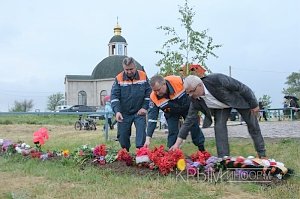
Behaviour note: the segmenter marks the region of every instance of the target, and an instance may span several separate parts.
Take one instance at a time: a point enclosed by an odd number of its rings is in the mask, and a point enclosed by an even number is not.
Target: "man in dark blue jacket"
[[[184,87],[187,93],[192,99],[188,115],[179,133],[176,143],[171,148],[171,150],[179,147],[183,139],[185,139],[189,130],[197,118],[198,112],[199,111],[203,112],[206,116],[204,120],[203,128],[208,127],[212,124],[212,120],[211,116],[214,116],[214,127],[218,157],[230,156],[228,137],[227,122],[230,114],[231,108],[235,108],[241,115],[247,125],[249,133],[254,143],[255,149],[259,157],[262,158],[266,156],[264,139],[263,139],[258,121],[256,116],[259,111],[258,102],[253,92],[249,87],[238,81],[228,76],[221,74],[211,74],[201,79],[199,77],[191,75],[184,79]]]
[[[160,108],[164,113],[164,115],[167,121],[168,127],[168,139],[167,146],[170,147],[175,143],[178,135],[179,129],[179,121],[181,117],[185,118],[188,113],[190,102],[189,98],[185,91],[182,78],[178,76],[171,76],[163,77],[159,75],[156,75],[151,78],[150,83],[152,90],[150,97],[150,103],[148,115],[148,120],[147,135],[146,139],[145,146],[150,146],[150,140],[153,134],[157,121],[159,110]],[[198,121],[195,120],[192,125],[191,130],[191,135],[193,143],[197,146],[200,151],[205,151],[204,146],[204,136],[199,126]]]
[[[111,94],[111,100],[112,108],[115,113],[115,117],[118,122],[118,139],[122,148],[126,148],[129,152],[130,144],[131,128],[133,122],[136,128],[136,147],[139,148],[143,146],[145,141],[146,133],[145,131],[146,127],[146,116],[147,110],[149,106],[149,97],[151,90],[147,77],[145,72],[137,70],[135,62],[132,57],[126,57],[123,61],[123,67],[124,71],[118,74],[112,87]]]

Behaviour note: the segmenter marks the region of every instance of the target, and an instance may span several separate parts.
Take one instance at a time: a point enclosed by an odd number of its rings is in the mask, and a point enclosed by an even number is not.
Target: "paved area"
[[[271,121],[269,122],[260,122],[260,125],[263,137],[274,138],[300,138],[300,121]],[[235,137],[250,138],[247,128],[246,124],[243,123],[242,125],[238,122],[228,122],[228,131],[229,137]],[[206,137],[214,137],[214,131],[213,127],[209,127],[211,128],[202,129],[205,136]],[[162,135],[163,131],[160,130],[160,131],[154,134],[155,135]]]

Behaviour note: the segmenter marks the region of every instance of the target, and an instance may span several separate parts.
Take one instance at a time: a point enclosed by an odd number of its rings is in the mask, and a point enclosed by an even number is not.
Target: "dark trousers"
[[[260,113],[259,117],[259,121],[261,121],[261,114],[266,122],[267,121],[267,117],[266,112],[265,110],[260,110],[260,111],[259,115]]]
[[[146,135],[146,116],[139,116],[135,114],[131,115],[122,114],[123,116],[123,120],[122,122],[118,122],[118,128],[117,137],[122,148],[126,148],[128,152],[131,145],[130,142],[131,131],[132,125],[134,123],[136,130],[136,138],[135,140],[136,144],[136,148],[139,148],[143,146],[145,141]]]
[[[168,138],[167,145],[169,148],[175,144],[179,131],[179,125],[180,115],[171,114],[167,116],[166,117],[166,118],[168,126]],[[200,146],[204,146],[205,139],[202,131],[199,127],[198,122],[196,119],[195,122],[191,129],[191,136],[193,144],[199,147]],[[184,114],[183,117],[185,118],[187,114]]]
[[[227,123],[231,109],[229,108],[225,108],[227,109],[211,109],[211,112],[214,117],[215,127],[214,125],[216,143],[218,156],[219,157],[229,156],[230,154],[228,138],[228,134]],[[253,114],[252,114],[250,109],[237,109],[237,110],[241,115],[247,125],[248,131],[254,143],[254,145],[255,149],[260,157],[266,156],[265,155],[265,145],[258,122],[257,117]]]

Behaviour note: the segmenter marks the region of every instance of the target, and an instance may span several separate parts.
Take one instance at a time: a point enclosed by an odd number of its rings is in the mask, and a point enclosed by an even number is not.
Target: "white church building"
[[[114,29],[114,36],[109,40],[108,48],[109,56],[103,59],[100,63],[96,65],[91,75],[66,75],[64,80],[65,88],[65,101],[67,105],[84,105],[96,107],[104,106],[104,97],[110,94],[112,85],[114,81],[117,74],[123,71],[122,63],[123,59],[127,56],[127,42],[124,37],[121,36],[121,28],[118,23]],[[137,68],[142,70],[142,66],[136,61]]]

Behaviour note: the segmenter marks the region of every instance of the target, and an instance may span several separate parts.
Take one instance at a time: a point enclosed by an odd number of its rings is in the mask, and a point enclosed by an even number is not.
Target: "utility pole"
[[[229,75],[231,78],[231,66],[229,64]]]

